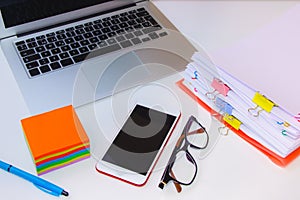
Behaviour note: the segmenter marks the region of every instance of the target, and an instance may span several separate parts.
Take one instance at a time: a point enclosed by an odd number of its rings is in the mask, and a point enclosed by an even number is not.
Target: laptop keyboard
[[[136,45],[163,37],[168,34],[149,13],[145,8],[138,8],[138,9],[125,12],[109,17],[99,19],[89,22],[46,34],[15,42],[16,49],[30,77],[35,77],[70,66],[96,56],[98,56]]]

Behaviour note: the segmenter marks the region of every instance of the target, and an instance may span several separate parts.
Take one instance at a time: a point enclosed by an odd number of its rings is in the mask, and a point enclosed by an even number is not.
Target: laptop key
[[[80,45],[78,42],[74,42],[76,43],[72,43],[71,46],[70,44],[71,48],[75,49],[81,46]]]
[[[25,44],[25,41],[20,41],[15,43],[17,46]]]
[[[160,35],[158,36],[163,37],[168,35],[167,32],[163,32],[158,34]]]
[[[106,27],[107,28],[103,28],[101,29],[102,33],[107,33],[111,32],[110,28]]]
[[[152,39],[156,39],[159,38],[158,34],[155,32],[151,32],[153,33],[149,33],[149,37]]]
[[[24,63],[27,63],[38,60],[42,57],[38,54],[33,54],[35,55],[28,56],[24,58],[23,59]]]
[[[134,38],[134,35],[132,33],[129,33],[124,36],[128,39],[130,39]]]
[[[134,35],[138,37],[139,36],[143,35],[143,33],[139,30],[138,30],[134,32]]]
[[[91,43],[95,43],[99,42],[99,39],[96,37],[92,37],[94,38],[90,38],[89,40]]]
[[[38,62],[36,61],[32,62],[26,64],[27,69],[31,69],[39,66]]]
[[[61,53],[61,50],[58,48],[54,48],[56,49],[52,49],[51,52],[53,55]]]
[[[98,36],[100,40],[105,40],[109,38],[107,36],[103,34],[103,35]]]
[[[73,57],[73,59],[75,62],[76,63],[84,61],[86,57],[87,57],[89,53],[84,53],[86,54],[81,54]]]
[[[77,35],[79,36],[75,36],[74,38],[76,41],[80,41],[84,39],[81,35]]]
[[[37,36],[36,39],[38,40],[45,39],[47,37],[44,35],[39,35],[41,36]]]
[[[110,46],[111,45],[116,43],[116,40],[113,38],[111,38],[107,40],[107,42]]]
[[[55,33],[53,32],[46,34],[46,37],[51,37],[55,35]]]
[[[22,51],[28,49],[26,45],[27,44],[22,44],[18,46],[17,45],[17,49],[20,51]]]
[[[81,41],[80,42],[81,46],[86,46],[91,43],[87,40],[83,40]]]
[[[106,45],[107,47],[107,43],[104,41],[100,41],[102,42],[98,43],[98,46],[101,48],[105,47]]]
[[[82,47],[80,48],[79,49],[80,53],[84,53],[89,52],[89,49],[86,47]]]
[[[120,45],[123,47],[121,48],[125,48],[129,47],[133,45],[131,42],[127,40],[127,41],[120,42]]]
[[[33,48],[38,46],[39,45],[35,42],[32,42],[27,44],[28,48]]]
[[[67,37],[72,37],[76,36],[76,33],[74,31],[70,31],[66,33]]]
[[[52,43],[45,45],[46,49],[50,50],[51,49],[55,48],[55,45]]]
[[[42,59],[39,60],[40,65],[45,65],[49,63],[49,60],[46,58]]]
[[[28,43],[36,41],[35,40],[35,38],[30,38],[25,41]]]
[[[48,44],[48,43],[46,39],[40,39],[42,40],[38,40],[37,42],[39,45],[43,45]]]
[[[40,74],[40,70],[39,72],[38,68],[34,68],[34,69],[29,70],[29,74],[33,77],[39,75]]]
[[[40,69],[41,72],[44,73],[51,71],[50,67],[47,65],[43,65],[45,66],[41,66]]]
[[[51,56],[51,53],[48,51],[44,51],[46,52],[42,52],[41,55],[43,58],[50,56]]]
[[[61,49],[63,51],[67,51],[71,50],[70,46],[68,45],[64,45],[66,46],[62,46]]]
[[[144,34],[148,34],[152,32],[157,31],[161,29],[161,27],[155,26],[151,26],[153,27],[149,27],[142,30]]]
[[[69,51],[69,54],[72,56],[78,55],[79,53],[80,52],[76,49]]]
[[[146,37],[142,39],[143,42],[147,42],[151,40],[149,37]]]
[[[62,59],[68,58],[69,56],[70,55],[66,52],[64,53],[59,54],[59,57]]]
[[[67,59],[61,60],[60,62],[63,67],[65,67],[74,63],[71,58],[69,58]]]
[[[113,52],[121,49],[121,46],[119,44],[115,44],[110,46],[109,46],[98,49],[97,49],[90,54],[88,53],[83,54],[76,56],[73,57],[73,58],[76,63],[84,61],[88,55],[89,55],[88,59],[89,58],[100,56],[111,52]]]
[[[127,39],[123,36],[121,35],[119,36],[117,36],[116,39],[118,42],[121,42]]]
[[[50,57],[49,58],[51,62],[55,62],[59,60],[59,57],[56,55]]]
[[[45,51],[45,47],[43,46],[38,46],[40,47],[36,47],[35,49],[37,52],[41,52]]]
[[[61,35],[57,35],[57,39],[60,40],[62,40],[66,38],[66,35],[64,34],[59,34]]]
[[[55,70],[61,68],[61,67],[60,63],[56,62],[52,63],[51,62],[50,66],[52,70]]]
[[[132,41],[132,43],[136,45],[137,44],[139,44],[143,42],[138,38],[134,38],[130,41]]]
[[[74,30],[76,28],[72,27],[69,27],[71,28],[67,28],[66,31],[69,32]]]
[[[30,55],[35,54],[35,53],[34,49],[30,49],[28,50],[23,51],[19,54],[23,57],[25,57]]]
[[[146,11],[144,11],[136,13],[136,16],[141,17],[149,15],[150,14]]]

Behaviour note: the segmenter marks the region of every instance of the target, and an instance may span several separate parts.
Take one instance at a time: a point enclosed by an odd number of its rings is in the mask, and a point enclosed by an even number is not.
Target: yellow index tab
[[[225,114],[223,118],[223,120],[227,122],[229,124],[234,128],[237,130],[239,130],[240,126],[242,123],[242,122],[235,117],[231,115],[227,114]]]
[[[275,103],[274,103],[263,95],[258,92],[256,92],[252,100],[252,101],[264,110],[268,112],[271,112],[272,109],[275,105]]]

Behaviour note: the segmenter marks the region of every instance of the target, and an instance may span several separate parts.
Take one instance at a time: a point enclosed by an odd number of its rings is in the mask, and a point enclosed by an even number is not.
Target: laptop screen
[[[79,9],[107,2],[113,0],[0,0],[0,5],[2,16],[4,23],[5,27],[7,28],[26,23],[53,16],[67,12],[73,11]]]

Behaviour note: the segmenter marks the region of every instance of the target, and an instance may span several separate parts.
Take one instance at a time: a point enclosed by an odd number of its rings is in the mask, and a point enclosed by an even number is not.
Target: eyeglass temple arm
[[[180,193],[182,190],[182,188],[180,184],[175,181],[173,181],[173,182],[178,193]],[[172,170],[173,169],[170,170],[171,176],[175,179],[176,179],[175,175]]]

